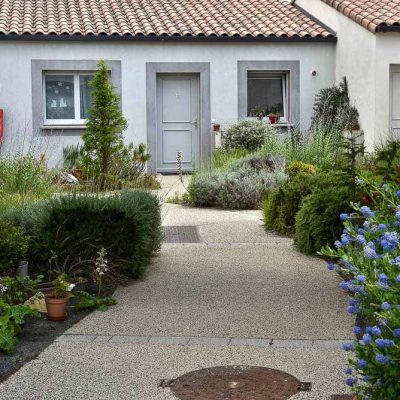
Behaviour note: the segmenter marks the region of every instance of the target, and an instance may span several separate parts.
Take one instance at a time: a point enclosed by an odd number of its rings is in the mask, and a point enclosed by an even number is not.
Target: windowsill
[[[44,125],[39,128],[42,130],[80,130],[85,129],[88,127],[85,125]]]
[[[296,124],[285,122],[281,122],[283,123],[276,123],[274,124],[270,123],[266,123],[270,126],[285,127],[294,127],[295,125]]]

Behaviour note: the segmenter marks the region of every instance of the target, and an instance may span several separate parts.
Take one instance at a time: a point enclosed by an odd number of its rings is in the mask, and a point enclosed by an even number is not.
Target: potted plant
[[[66,273],[61,273],[52,281],[53,289],[47,294],[45,298],[47,309],[47,318],[52,321],[64,321],[67,316],[66,310],[67,306],[69,300],[72,296],[71,292],[75,285],[68,282]]]
[[[279,122],[280,118],[280,115],[276,107],[271,107],[271,108],[267,116],[268,116],[269,120],[271,124],[275,124]]]

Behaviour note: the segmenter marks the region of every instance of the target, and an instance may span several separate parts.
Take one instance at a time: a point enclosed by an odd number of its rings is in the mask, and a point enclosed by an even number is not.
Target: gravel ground
[[[346,393],[343,372],[348,354],[339,349],[340,340],[351,339],[354,321],[346,312],[346,295],[338,289],[339,277],[327,271],[324,262],[318,258],[305,256],[296,251],[290,239],[267,233],[263,230],[260,211],[236,212],[202,209],[166,204],[163,208],[164,226],[196,225],[202,243],[180,244],[164,244],[161,252],[154,260],[145,279],[117,289],[115,296],[120,303],[103,313],[94,312],[74,326],[54,344],[0,386],[1,400],[93,399],[100,400],[136,399],[141,400],[174,399],[169,389],[162,389],[157,386],[161,379],[171,379],[196,369],[225,365],[250,365],[281,369],[303,381],[312,382],[313,389],[290,398],[328,400],[331,394]],[[274,346],[267,345],[272,339]]]

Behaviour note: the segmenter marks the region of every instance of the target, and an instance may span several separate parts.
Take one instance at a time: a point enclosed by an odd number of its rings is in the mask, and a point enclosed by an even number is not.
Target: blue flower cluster
[[[350,314],[360,316],[364,321],[372,323],[365,327],[355,326],[354,333],[360,339],[350,343],[345,343],[343,349],[348,352],[354,352],[356,356],[345,371],[346,375],[346,384],[351,387],[364,399],[378,400],[400,398],[400,205],[394,205],[393,208],[386,207],[385,212],[379,210],[374,212],[367,205],[356,209],[366,220],[361,227],[352,225],[349,214],[341,214],[340,218],[345,226],[339,240],[335,242],[335,249],[325,248],[320,253],[336,261],[328,263],[328,269],[342,274],[346,278],[339,284],[340,288],[350,293],[347,310]],[[380,190],[391,196],[391,187],[387,186]],[[396,190],[393,197],[400,199],[400,190]],[[393,397],[393,393],[397,393],[399,397]]]

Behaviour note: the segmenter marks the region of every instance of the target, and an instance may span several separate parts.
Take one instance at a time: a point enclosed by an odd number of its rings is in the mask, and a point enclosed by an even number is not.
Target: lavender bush
[[[340,239],[335,244],[336,249],[325,248],[320,253],[335,261],[328,264],[328,269],[340,272],[346,278],[339,286],[352,294],[348,302],[348,312],[359,316],[363,323],[353,329],[359,340],[345,344],[344,350],[353,351],[355,356],[349,360],[350,365],[346,370],[346,384],[351,386],[361,399],[379,400],[400,399],[400,248],[399,244],[400,234],[400,191],[388,184],[381,187],[373,187],[371,192],[377,206],[374,212],[367,206],[354,208],[365,220],[362,226],[353,225],[349,214],[341,214],[340,218],[344,221],[345,228]]]

